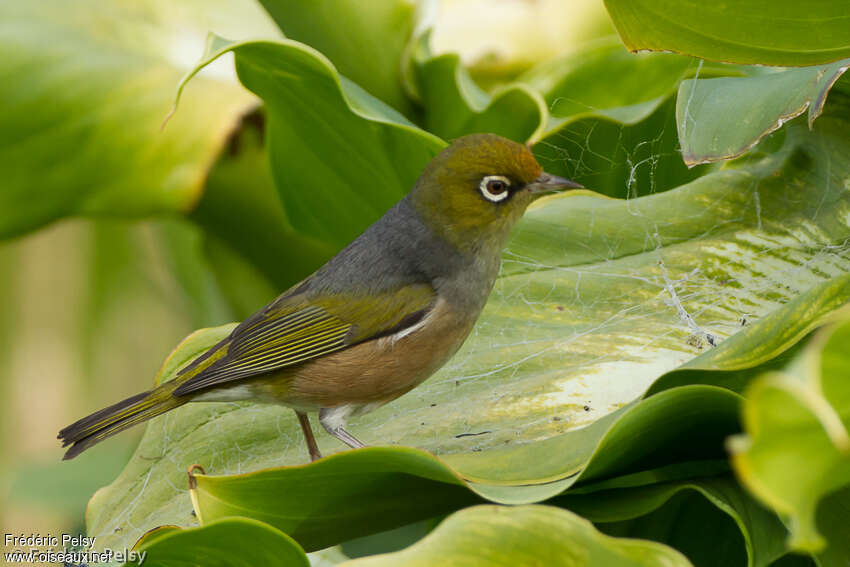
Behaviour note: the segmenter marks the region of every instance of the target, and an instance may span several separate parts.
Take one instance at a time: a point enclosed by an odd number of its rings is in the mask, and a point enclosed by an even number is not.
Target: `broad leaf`
[[[485,132],[494,133],[524,143],[542,131],[547,115],[545,103],[537,92],[520,84],[516,84],[497,90],[491,97],[474,83],[463,66],[457,53],[433,56],[427,51],[419,56],[415,68],[418,90],[424,109],[424,124],[427,130],[449,140],[466,134]],[[427,41],[427,34],[422,41]]]
[[[150,567],[251,567],[261,565],[272,567],[310,567],[310,561],[298,545],[285,534],[259,521],[245,518],[230,518],[199,527],[187,529],[163,528],[148,533],[135,547],[134,551],[146,554],[143,561],[128,562],[124,565],[144,565]]]
[[[695,567],[715,567],[723,565],[744,567],[749,559],[743,536],[739,526],[698,492],[684,491],[678,493],[653,512],[633,519],[609,523],[597,523],[596,528],[610,536],[636,538],[659,542],[672,547],[687,557]],[[782,547],[781,536],[773,545]]]
[[[383,553],[389,553],[402,550],[420,540],[437,526],[444,517],[438,517],[409,524],[390,530],[358,538],[344,542],[339,548],[348,558],[356,558]]]
[[[550,128],[534,146],[534,152],[539,162],[548,171],[577,181],[599,193],[618,198],[634,198],[662,192],[681,186],[705,174],[708,166],[689,169],[682,161],[676,129],[674,104],[670,97],[663,102],[655,100],[629,107],[604,110],[598,113],[574,115],[565,120],[553,119],[550,123]],[[635,122],[624,122],[608,115],[619,115]]]
[[[508,507],[478,506],[461,511],[449,517],[424,539],[403,551],[353,560],[342,565],[353,567],[427,567],[435,565],[461,565],[471,567],[498,565],[553,565],[566,566],[604,565],[614,567],[627,567],[666,565],[673,567],[691,566],[686,558],[671,548],[649,541],[614,538],[599,533],[591,523],[565,510],[543,506]]]
[[[828,493],[850,486],[850,382],[846,379],[850,373],[850,322],[826,328],[815,335],[784,370],[765,374],[748,389],[744,415],[747,437],[736,438],[730,446],[734,452],[733,462],[741,480],[756,496],[790,520],[791,537],[788,544],[793,548],[808,551],[821,551],[826,544],[846,547],[842,541],[827,542],[818,531],[816,523],[817,505]]]
[[[288,534],[308,551],[318,550],[357,537],[383,531],[420,520],[438,516],[481,501],[453,473],[427,453],[407,448],[372,448],[353,455],[334,455],[309,466],[274,469],[247,474],[237,478],[196,475],[197,487],[193,496],[198,517],[204,522],[240,515],[262,520]]]
[[[577,53],[542,63],[521,76],[517,81],[531,85],[543,95],[553,119],[547,128],[552,129],[564,123],[566,119],[582,114],[602,115],[631,125],[646,118],[675,91],[680,81],[699,64],[690,57],[667,54],[630,54],[617,38],[604,38]]]
[[[491,500],[507,503],[521,503],[539,501],[559,493],[574,484],[587,483],[666,466],[723,458],[722,442],[727,436],[739,430],[737,414],[740,397],[730,392],[714,387],[690,386],[667,391],[655,396],[635,402],[582,428],[535,442],[501,449],[495,448],[485,453],[461,453],[446,455],[441,458],[472,483],[474,489]]]
[[[722,443],[726,436],[737,431],[738,396],[720,390],[700,387],[667,392],[597,422],[588,428],[543,441],[506,450],[491,450],[484,454],[448,455],[439,460],[426,453],[403,448],[371,448],[336,455],[310,466],[276,468],[240,475],[219,477],[198,475],[193,501],[197,516],[206,522],[238,514],[264,521],[293,536],[307,551],[455,510],[476,501],[472,492],[464,488],[459,474],[466,479],[466,487],[493,501],[513,504],[540,501],[561,492],[574,483],[610,477],[672,463],[686,463],[673,471],[656,471],[655,480],[688,470],[688,460],[701,459],[690,471],[705,472],[705,459],[723,457]],[[586,464],[586,470],[579,474],[580,467]]]
[[[730,545],[729,554],[736,555],[739,540],[748,558],[747,564],[756,567],[765,567],[787,552],[783,542],[788,531],[773,513],[765,509],[748,494],[728,475],[603,490],[586,493],[580,490],[554,499],[551,503],[563,506],[599,525],[606,532],[658,540],[679,549],[690,540],[707,547],[699,551],[692,546],[693,556],[689,556],[696,565],[734,564],[734,561],[720,561],[721,551],[716,546],[722,542]],[[733,522],[733,526],[719,526],[722,522],[706,522],[706,502],[720,512]],[[729,533],[734,537],[711,537],[705,531],[709,523]],[[686,500],[690,506],[680,507],[674,502],[678,497],[679,502]],[[693,530],[699,526],[701,537],[693,537]],[[668,515],[670,521],[659,521],[658,515]],[[698,561],[696,553],[709,561]],[[660,510],[654,519],[646,517]],[[665,506],[673,510],[662,511]]]
[[[818,530],[828,542],[826,548],[814,554],[820,567],[839,567],[845,565],[850,554],[850,485],[827,495],[818,503],[816,520]]]
[[[746,319],[742,320],[743,329],[722,343],[718,348],[709,350],[655,381],[646,394],[651,395],[662,390],[684,385],[705,384],[720,386],[743,394],[752,379],[765,371],[782,369],[795,358],[805,343],[799,341],[818,327],[838,317],[840,312],[835,312],[848,301],[848,286],[850,282],[850,275],[842,275],[815,286],[777,310],[772,312],[754,324]]]
[[[689,165],[724,160],[740,156],[750,149],[767,134],[780,128],[782,124],[808,110],[808,122],[810,127],[821,112],[830,88],[850,65],[849,58],[825,66],[807,67],[777,71],[764,68],[752,68],[748,77],[734,78],[693,79],[681,82],[677,99],[676,118],[684,161]]]
[[[288,37],[313,47],[329,58],[340,72],[374,95],[399,111],[408,114],[413,107],[404,92],[401,76],[402,56],[417,24],[418,18],[417,2],[413,0],[371,0],[364,2],[353,0],[259,0]]]
[[[634,197],[667,190],[683,184],[705,173],[705,169],[689,170],[682,162],[671,99],[683,78],[694,76],[716,76],[739,75],[743,72],[739,66],[712,64],[705,65],[693,58],[672,54],[629,54],[618,41],[606,37],[576,54],[540,64],[519,79],[540,91],[546,99],[551,115],[543,137],[535,147],[535,153],[549,170],[579,181],[598,192],[617,197]]]
[[[850,57],[850,15],[844,0],[831,0],[802,4],[794,0],[753,0],[746,2],[703,2],[699,0],[604,0],[623,43],[631,50],[673,51],[711,60],[751,64],[795,66],[820,64]]]
[[[337,73],[334,67],[322,54],[303,44],[292,41],[231,43],[212,37],[208,44],[208,51],[199,65],[188,74],[182,85],[191,85],[193,75],[226,52],[234,51],[237,71],[242,84],[263,98],[266,105],[268,143],[272,174],[292,226],[306,237],[329,245],[335,249],[342,248],[410,189],[424,166],[445,144],[441,139],[417,128],[392,109]]]
[[[0,237],[15,236],[66,216],[79,215],[143,216],[191,209],[202,191],[204,178],[241,113],[257,102],[229,76],[203,77],[186,93],[192,103],[161,132],[159,128],[170,107],[174,86],[201,48],[209,25],[229,33],[265,33],[269,28],[264,16],[249,2],[191,2],[178,7],[159,2],[113,2],[106,7],[92,0],[71,3],[58,0],[32,2],[3,2],[0,8],[0,97],[4,102],[0,124],[6,142],[0,148],[0,169],[3,173],[3,187],[0,191]],[[228,21],[235,12],[240,15],[238,23]]]

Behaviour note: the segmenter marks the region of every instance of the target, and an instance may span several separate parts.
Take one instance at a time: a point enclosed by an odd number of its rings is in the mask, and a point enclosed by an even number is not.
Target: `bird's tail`
[[[189,398],[181,398],[171,395],[176,387],[175,382],[167,382],[151,390],[135,395],[83,418],[61,430],[58,435],[64,446],[71,445],[63,457],[64,460],[72,459],[86,449],[103,440],[134,425],[148,420],[187,402]]]

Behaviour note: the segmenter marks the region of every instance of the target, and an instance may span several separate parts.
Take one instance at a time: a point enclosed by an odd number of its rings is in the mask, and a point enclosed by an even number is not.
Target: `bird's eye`
[[[503,176],[495,175],[483,177],[479,185],[479,189],[484,197],[491,202],[499,202],[507,198],[509,195],[510,180]]]

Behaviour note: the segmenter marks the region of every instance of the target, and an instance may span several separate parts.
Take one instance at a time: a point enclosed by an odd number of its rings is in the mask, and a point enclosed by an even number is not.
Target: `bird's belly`
[[[474,325],[475,317],[459,317],[444,301],[440,301],[416,328],[408,328],[396,334],[368,341],[308,362],[296,368],[288,369],[278,385],[273,381],[266,382],[261,397],[275,399],[294,408],[307,410],[348,405],[376,407],[400,396],[418,385],[446,363],[463,343]]]

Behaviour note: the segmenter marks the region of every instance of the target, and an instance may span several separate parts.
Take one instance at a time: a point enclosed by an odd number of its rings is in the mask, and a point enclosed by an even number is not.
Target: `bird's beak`
[[[580,183],[544,172],[532,182],[527,185],[529,192],[536,195],[541,196],[562,191],[569,189],[577,189],[584,188]]]

